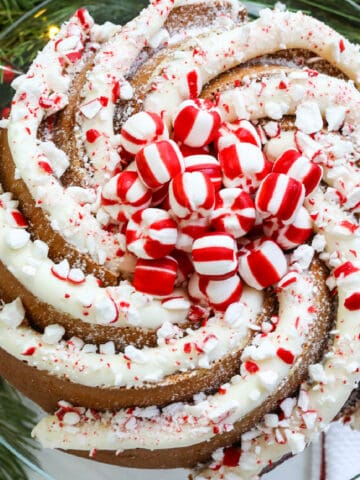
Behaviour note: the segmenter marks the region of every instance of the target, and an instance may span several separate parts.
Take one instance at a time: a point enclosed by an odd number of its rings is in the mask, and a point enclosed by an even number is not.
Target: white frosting
[[[123,436],[120,432],[129,420],[129,414],[124,411],[118,411],[115,421],[109,421],[105,414],[100,422],[80,422],[75,431],[70,432],[60,426],[56,417],[47,417],[34,429],[34,434],[44,447],[71,449],[120,449],[140,447],[153,449],[170,448],[191,445],[210,439],[215,433],[212,425],[217,425],[220,431],[225,429],[262,403],[281,383],[286,377],[292,364],[301,353],[303,344],[306,340],[307,334],[315,316],[309,307],[314,303],[315,290],[312,276],[306,273],[298,276],[298,281],[279,293],[279,321],[275,331],[266,335],[260,334],[255,336],[248,346],[244,350],[242,358],[245,363],[249,359],[257,363],[259,370],[252,375],[242,370],[241,376],[236,376],[217,393],[194,405],[179,405],[171,423],[168,422],[166,409],[150,421],[143,420],[140,438],[137,428]],[[294,357],[288,364],[277,353],[279,349],[284,349]],[[181,424],[181,436],[177,429]],[[253,392],[258,392],[256,399]],[[294,309],[294,298],[296,305]]]
[[[47,248],[43,242],[30,240],[26,230],[12,227],[10,214],[17,202],[11,201],[9,194],[2,194],[0,198],[0,260],[25,288],[41,301],[52,306],[61,312],[87,323],[100,324],[110,324],[121,327],[130,326],[141,326],[147,328],[157,328],[165,321],[176,323],[185,321],[190,304],[186,301],[174,308],[168,308],[162,301],[140,293],[127,281],[120,282],[120,286],[103,288],[99,286],[97,279],[92,275],[85,276],[79,269],[70,269],[67,260],[55,265],[47,256]],[[26,242],[8,243],[14,234],[23,236],[25,233]],[[177,289],[173,295],[188,299],[183,289]]]
[[[216,433],[230,430],[234,424],[269,397],[287,377],[292,364],[299,359],[310,327],[316,315],[312,308],[314,301],[313,279],[306,270],[314,248],[306,247],[297,251],[293,257],[296,281],[287,285],[283,282],[279,294],[279,317],[275,330],[257,334],[243,352],[241,372],[215,394],[196,398],[194,404],[170,404],[160,412],[155,408],[100,414],[100,420],[73,415],[63,425],[55,415],[46,418],[34,429],[34,435],[47,447],[87,450],[97,449],[116,450],[135,448],[159,449],[193,445],[212,438]],[[171,121],[178,106],[189,93],[183,86],[183,79],[187,72],[196,70],[203,85],[222,72],[252,58],[286,48],[305,48],[324,58],[347,74],[356,84],[360,83],[360,50],[322,23],[300,13],[264,10],[258,20],[229,31],[212,33],[188,42],[186,48],[174,53],[159,66],[150,80],[153,90],[145,99],[145,109],[158,112],[165,111],[167,120]],[[2,325],[1,346],[18,358],[23,358],[24,337],[28,340],[27,347],[37,347],[25,360],[39,368],[53,372],[52,356],[61,357],[58,375],[67,374],[72,381],[94,386],[132,385],[161,378],[178,370],[205,367],[246,339],[247,330],[235,319],[244,312],[239,304],[225,312],[223,326],[218,318],[209,320],[207,326],[178,339],[178,328],[163,320],[170,320],[165,314],[159,322],[159,346],[154,349],[127,347],[124,355],[113,354],[113,343],[102,346],[100,355],[87,346],[70,353],[66,344],[44,344],[37,334],[22,326],[14,330]],[[265,424],[243,436],[242,454],[239,467],[205,471],[200,478],[219,478],[223,473],[231,478],[253,479],[267,465],[287,453],[301,451],[307,442],[333,418],[359,380],[360,349],[358,339],[360,331],[360,310],[350,311],[343,304],[353,293],[360,293],[360,274],[356,271],[348,277],[331,280],[338,287],[339,308],[334,343],[320,364],[310,367],[310,381],[304,384],[297,405],[294,399],[286,399],[280,404],[286,419],[277,422],[275,416],[265,418]],[[268,116],[277,121],[285,114],[297,114],[297,125],[307,133],[319,132],[325,118],[330,130],[337,130],[344,122],[354,126],[360,124],[360,96],[353,83],[305,71],[272,76],[260,82],[248,80],[241,87],[221,93],[219,103],[227,122],[244,117],[253,120]],[[35,132],[45,112],[40,109],[37,116],[26,115],[44,90],[52,92],[45,70],[55,44],[50,43],[31,72],[39,72],[39,81],[19,80],[16,101],[9,124],[10,147],[18,170],[36,200],[41,200],[54,225],[68,233],[65,237],[82,251],[90,251],[86,241],[89,232],[96,237],[95,245],[110,241],[91,214],[91,205],[82,208],[74,201],[65,204],[69,196],[54,177],[38,168],[38,160],[47,161],[58,176],[66,164],[65,158],[55,157],[52,162],[47,157],[53,150],[40,149]],[[305,203],[318,231],[324,238],[325,250],[321,255],[331,268],[338,267],[347,261],[356,262],[359,250],[358,219],[340,207],[335,188],[345,196],[350,209],[358,197],[352,194],[360,179],[357,166],[347,164],[351,153],[344,144],[327,147],[320,139],[314,139],[326,153],[326,148],[336,149],[338,160],[328,165],[329,157],[316,159],[325,166],[325,180],[333,186],[325,192],[318,188]],[[105,132],[105,147],[93,156],[95,168],[101,170],[107,162],[110,172],[118,160],[112,126],[113,104],[88,106],[89,102],[105,94],[110,98],[112,82],[105,87],[98,70],[104,68],[121,81],[138,51],[138,46],[130,42],[125,62],[100,53],[86,83],[82,123],[83,133],[91,127]],[[24,233],[16,235],[0,209],[0,226],[4,231],[0,252],[9,268],[24,284],[26,276],[45,266],[47,270],[30,288],[48,287],[49,274],[54,277],[54,293],[47,293],[49,301],[62,311],[66,302],[60,300],[65,282],[50,274],[51,262],[46,256],[23,269],[23,251],[33,259],[35,246]],[[93,290],[101,297],[94,309],[94,318],[112,318],[108,294],[120,305],[123,289],[135,294],[128,285],[100,290],[92,276],[82,278],[80,272],[72,272],[73,279],[85,282],[71,286],[75,313],[80,291],[91,303]],[[109,42],[138,39],[140,48],[145,39],[153,37],[162,25],[164,12],[168,10],[171,2],[157,2]],[[70,229],[68,224],[74,212],[85,215],[77,230]],[[65,95],[69,78],[55,74],[60,87],[56,90]],[[87,365],[86,374],[65,365],[78,361]],[[56,267],[57,274],[69,276],[71,272],[67,263]],[[149,308],[160,305],[158,319],[166,308],[156,300],[150,300]],[[99,365],[104,354],[112,367],[105,371]],[[143,24],[152,10],[153,28]],[[201,356],[191,341],[199,336]],[[140,319],[135,315],[124,320],[135,325]],[[128,370],[125,356],[131,360],[132,369]],[[141,325],[147,316],[141,307]],[[92,255],[103,258],[94,246]],[[286,82],[286,88],[279,88],[279,81]],[[27,88],[27,101],[20,96]],[[28,151],[36,151],[35,155],[29,160]],[[42,194],[51,191],[51,200]],[[105,251],[112,259],[110,246]],[[132,96],[128,87],[124,96]],[[310,150],[311,142],[303,139]],[[339,176],[347,181],[340,185]],[[184,318],[184,307],[179,318]]]
[[[189,51],[182,51],[180,56],[175,54],[160,65],[149,82],[156,86],[156,90],[149,94],[145,100],[145,108],[154,111],[159,112],[166,110],[170,120],[174,117],[176,107],[182,102],[180,85],[182,76],[196,67],[200,75],[203,85],[224,71],[248,60],[261,55],[272,53],[285,48],[303,48],[314,52],[339,68],[356,82],[360,84],[360,62],[358,46],[351,44],[336,32],[314,18],[306,16],[300,12],[294,13],[277,11],[263,10],[260,18],[246,25],[221,34],[213,33],[188,44]],[[264,111],[268,105],[266,114],[271,113],[271,106],[282,105],[281,97],[280,101],[268,100],[264,105]],[[345,49],[341,54],[338,50],[339,42],[343,42]],[[157,76],[164,68],[167,73],[166,78]],[[239,109],[242,102],[242,98],[236,98],[236,104]],[[238,110],[238,117],[247,119],[247,115],[240,115]],[[282,109],[279,118],[287,112]],[[296,90],[293,95],[299,100]],[[325,88],[321,93],[327,93]],[[193,54],[197,52],[202,54]]]
[[[87,353],[87,349],[74,350],[71,342],[54,343],[49,330],[55,330],[55,326],[48,326],[43,336],[28,327],[20,327],[15,330],[10,327],[6,327],[7,322],[0,323],[0,346],[13,356],[21,360],[26,360],[28,364],[79,384],[93,387],[138,386],[146,382],[157,382],[167,376],[179,371],[183,372],[195,369],[207,363],[209,369],[213,362],[235,351],[242,350],[248,341],[249,325],[254,324],[258,315],[262,309],[262,294],[251,289],[245,289],[241,299],[241,321],[231,324],[225,324],[221,317],[214,317],[208,321],[207,325],[197,330],[187,330],[185,337],[180,329],[174,330],[168,335],[163,331],[165,337],[174,339],[168,342],[164,341],[164,337],[159,337],[159,346],[152,348],[144,347],[141,351],[132,346],[126,347],[124,354],[118,354],[112,353],[104,354],[109,348],[100,347],[101,353]],[[184,354],[185,346],[188,342],[194,346],[192,354]],[[22,355],[29,347],[35,347],[34,353],[30,356]],[[210,349],[209,339],[217,339]],[[4,309],[0,314],[0,320],[4,319]]]
[[[92,182],[96,184],[102,184],[110,178],[111,173],[119,162],[120,157],[117,151],[119,140],[114,132],[113,123],[115,104],[112,100],[114,86],[118,81],[120,98],[130,99],[133,95],[125,93],[129,85],[125,77],[140,52],[148,43],[155,33],[159,31],[171,10],[174,0],[163,0],[159,2],[154,2],[137,17],[121,29],[120,33],[104,45],[102,49],[95,57],[94,66],[88,74],[86,83],[82,92],[82,105],[87,105],[101,98],[107,98],[107,104],[91,115],[78,115],[80,129],[79,134],[81,143],[84,143],[89,161],[92,165],[95,173]],[[93,143],[86,141],[86,132],[92,129],[98,130],[100,137]]]

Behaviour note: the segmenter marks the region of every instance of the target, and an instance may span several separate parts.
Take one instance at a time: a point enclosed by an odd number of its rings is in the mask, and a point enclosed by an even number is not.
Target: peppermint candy
[[[280,173],[273,173],[267,175],[265,179],[261,183],[259,188],[256,194],[255,203],[256,208],[261,215],[265,218],[273,216],[280,220],[286,225],[291,224],[294,220],[299,210],[303,203],[305,195],[305,188],[299,181]]]
[[[249,194],[239,188],[226,188],[219,191],[215,197],[215,208],[211,215],[211,225],[215,230],[229,233],[235,238],[241,237],[248,233],[254,226],[256,217],[256,213],[254,203]]]
[[[287,273],[287,263],[285,255],[279,246],[273,241],[269,239],[262,239],[259,241],[253,242],[240,251],[239,262],[239,273],[241,278],[251,287],[260,290],[276,283]]]
[[[194,241],[192,250],[193,260],[195,271],[201,275],[211,279],[223,279],[234,275],[238,267],[237,254],[237,247],[234,239],[230,234],[213,232],[204,235]]]
[[[126,231],[126,241],[128,250],[140,258],[147,259],[155,259],[163,257],[169,254],[175,247],[177,236],[177,226],[174,220],[170,217],[169,213],[164,210],[153,208],[148,208],[137,212],[132,216],[128,223]]]
[[[203,277],[195,273],[190,279],[189,284],[189,297],[194,302],[206,305],[208,304],[218,311],[225,312],[230,305],[239,301],[242,293],[242,283],[238,275],[236,274],[224,280],[214,280]]]
[[[201,172],[186,172],[172,179],[169,189],[169,201],[172,212],[180,219],[190,218],[191,216],[202,217],[206,217],[210,215],[214,206],[215,200],[215,190],[213,185],[209,178]]]
[[[171,256],[177,261],[178,265],[177,278],[176,283],[181,285],[182,283],[187,282],[190,276],[194,271],[193,263],[192,262],[191,255],[183,251],[176,249],[172,251]]]
[[[202,147],[209,144],[214,140],[221,123],[221,116],[220,112],[210,101],[206,100],[197,99],[195,100],[187,100],[180,104],[173,122],[174,136],[175,139],[191,147]]]
[[[198,171],[203,173],[208,176],[211,182],[213,183],[215,190],[219,190],[221,188],[222,180],[222,175],[221,168],[220,164],[216,158],[210,155],[204,154],[197,155],[193,155],[189,156],[184,159],[185,167],[185,172],[193,172]]]
[[[167,183],[173,178],[184,171],[184,162],[183,157],[176,143],[171,140],[162,140],[150,144],[141,149],[136,155],[135,159],[137,170],[142,181],[151,189],[157,189]]]
[[[201,218],[195,218],[185,219],[181,220],[178,224],[178,235],[176,244],[176,248],[179,250],[191,253],[193,243],[195,240],[209,231],[210,223],[208,217],[203,217]]]
[[[135,289],[143,293],[156,296],[164,296],[169,295],[173,292],[177,273],[177,261],[173,258],[169,256],[163,258],[154,260],[138,259],[135,268],[133,283]]]
[[[239,187],[250,193],[254,192],[262,180],[271,170],[271,166],[263,154],[261,148],[250,143],[241,143],[237,141],[225,147],[220,149],[218,156],[223,174],[223,182],[226,187]]]
[[[234,143],[234,141],[238,140],[243,143],[249,143],[259,147],[260,148],[262,147],[262,143],[258,133],[256,129],[250,121],[242,119],[231,123],[225,123],[220,129],[217,137],[215,143],[216,148],[220,150]]]
[[[282,173],[287,175],[303,183],[305,190],[305,196],[310,195],[318,186],[321,180],[323,172],[321,166],[308,160],[307,158],[303,156],[296,149],[290,149],[283,152],[281,156],[275,161],[273,168],[273,172]]]
[[[266,219],[263,224],[264,234],[268,237],[272,238],[279,246],[285,250],[291,249],[303,244],[309,239],[313,231],[313,227],[311,217],[305,208],[301,206],[292,224],[288,225],[282,225],[275,219]]]
[[[162,119],[158,114],[150,112],[142,111],[131,116],[123,125],[121,131],[120,143],[126,152],[134,155],[140,151],[144,146],[154,141],[168,138],[169,135],[166,127]]]
[[[109,182],[103,186],[101,203],[104,209],[114,220],[121,222],[128,220],[136,211],[147,207],[150,205],[152,197],[151,191],[144,185],[136,171],[127,170],[120,173],[111,178]]]

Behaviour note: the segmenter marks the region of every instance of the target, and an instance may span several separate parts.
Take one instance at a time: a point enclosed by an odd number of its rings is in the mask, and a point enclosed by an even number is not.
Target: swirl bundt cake
[[[0,204],[0,374],[49,413],[32,432],[44,447],[60,449],[103,462],[139,468],[193,468],[193,479],[251,479],[274,467],[281,460],[300,451],[342,411],[357,416],[355,399],[342,409],[360,381],[360,248],[358,214],[360,207],[360,91],[360,49],[316,19],[278,7],[263,10],[257,20],[248,21],[245,10],[236,0],[155,0],[123,28],[110,23],[96,25],[87,11],[80,8],[38,55],[27,73],[13,81],[15,92],[9,119],[1,121]]]

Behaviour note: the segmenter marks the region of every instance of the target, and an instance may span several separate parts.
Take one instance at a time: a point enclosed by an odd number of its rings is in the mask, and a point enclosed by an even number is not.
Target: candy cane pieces
[[[166,127],[161,117],[155,113],[143,111],[133,115],[122,125],[120,143],[125,151],[133,155],[137,153],[146,145],[155,141],[168,138],[169,135]]]
[[[109,182],[103,187],[101,202],[104,208],[114,220],[121,222],[125,221],[130,218],[130,216],[138,210],[145,208],[149,206],[152,198],[151,190],[146,187],[140,179],[136,171],[124,171],[111,178]]]
[[[208,176],[210,180],[213,184],[216,191],[221,188],[222,180],[222,175],[221,168],[220,164],[216,158],[210,155],[204,154],[200,154],[198,155],[193,155],[189,156],[184,159],[185,167],[185,172],[193,172],[198,171],[203,173]]]
[[[250,248],[245,248],[240,252],[239,261],[239,273],[241,278],[250,286],[256,289],[260,290],[276,283],[287,273],[287,263],[286,258],[280,247],[272,240],[264,239],[254,243]]]
[[[181,142],[190,147],[202,147],[209,144],[214,140],[221,123],[221,116],[220,112],[210,101],[206,100],[197,99],[195,100],[188,100],[180,104],[177,112],[174,118],[173,125],[173,131],[175,140]]]
[[[218,280],[228,278],[234,275],[238,267],[237,254],[237,247],[234,239],[230,234],[213,232],[204,235],[195,240],[193,246],[192,251],[194,268],[197,273],[210,279],[214,279]]]
[[[249,194],[239,188],[227,188],[221,190],[216,194],[215,201],[215,208],[211,215],[211,225],[215,230],[229,233],[235,238],[239,238],[247,234],[254,226],[256,217],[256,213],[254,203]]]
[[[135,268],[133,283],[135,289],[146,294],[157,296],[164,296],[169,295],[173,292],[177,273],[177,261],[173,258],[168,256],[160,259],[151,260],[141,259],[138,260]]]
[[[137,212],[133,215],[128,223],[126,231],[126,241],[128,250],[133,253],[138,257],[144,259],[155,259],[163,257],[167,255],[174,249],[177,238],[177,226],[175,222],[165,210],[153,208],[148,208]]]
[[[285,151],[275,162],[273,168],[273,172],[285,174],[303,183],[305,190],[305,196],[310,195],[318,186],[321,180],[323,172],[320,165],[309,161],[306,157],[302,156],[297,150],[291,149]]]
[[[299,181],[280,173],[269,173],[261,183],[259,188],[256,194],[255,203],[256,208],[261,215],[265,218],[273,216],[287,225],[293,223],[298,211],[302,205],[305,197],[305,188]]]
[[[163,140],[149,144],[141,149],[136,155],[135,159],[137,170],[141,179],[146,186],[152,189],[157,189],[167,183],[173,178],[184,171],[184,160],[179,148],[175,142],[171,140]]]
[[[292,224],[288,225],[282,225],[275,219],[266,219],[263,223],[263,228],[264,234],[274,240],[282,249],[287,250],[294,248],[305,243],[310,237],[313,231],[313,227],[311,217],[305,208],[301,206]]]
[[[189,218],[193,216],[198,217],[208,217],[212,212],[215,202],[215,190],[213,185],[208,176],[200,172],[186,172],[172,179],[169,189],[169,201],[172,212],[180,219]]]
[[[237,141],[219,150],[218,156],[223,173],[223,182],[226,187],[239,187],[250,193],[254,192],[262,179],[271,171],[271,165],[263,154],[261,148],[250,143],[241,143]]]

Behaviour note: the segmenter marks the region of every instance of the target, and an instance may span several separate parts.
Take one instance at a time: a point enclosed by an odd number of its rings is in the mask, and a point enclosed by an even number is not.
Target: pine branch
[[[35,465],[39,464],[33,452],[37,447],[31,437],[31,431],[36,422],[36,413],[24,404],[16,391],[0,377],[0,476],[1,480],[27,480],[27,476],[21,461],[14,452],[23,457]],[[7,445],[11,446],[10,449]]]

